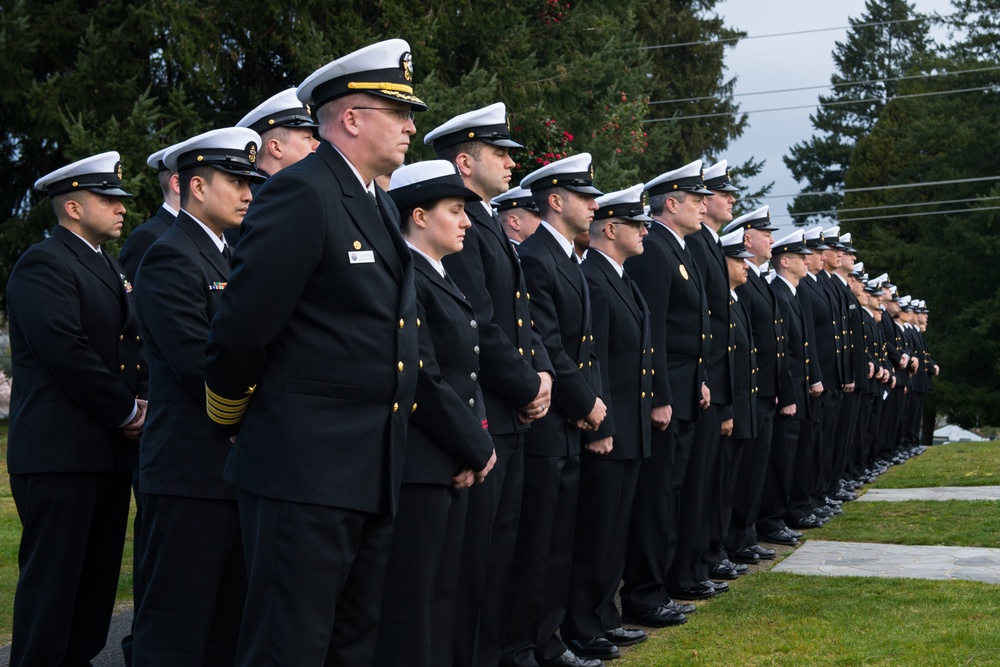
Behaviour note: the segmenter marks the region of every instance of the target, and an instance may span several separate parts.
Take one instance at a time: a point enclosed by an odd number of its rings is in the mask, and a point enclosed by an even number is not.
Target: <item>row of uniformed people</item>
[[[786,306],[779,319],[786,338],[800,326],[804,365],[796,359],[792,369],[807,380],[807,400],[798,404],[795,412],[778,421],[780,433],[796,429],[787,422],[802,421],[796,435],[772,439],[772,474],[767,483],[771,499],[756,522],[761,538],[773,543],[796,544],[796,530],[824,525],[831,516],[841,513],[840,504],[857,496],[852,491],[886,470],[887,466],[920,452],[918,423],[922,418],[922,397],[930,387],[930,378],[940,372],[917,329],[909,327],[910,297],[901,298],[906,310],[900,310],[886,274],[870,279],[859,262],[849,234],[840,235],[837,226],[825,229],[815,227],[783,237],[774,246],[772,289]]]
[[[741,296],[755,276],[740,260],[760,246],[740,224],[719,240],[734,201],[724,161],[703,177],[698,162],[597,200],[589,154],[543,166],[508,193],[513,147],[502,104],[457,116],[424,137],[442,159],[399,169],[422,102],[412,94],[412,58],[405,42],[390,39],[339,59],[253,111],[235,128],[209,132],[150,156],[164,190],[165,206],[125,244],[121,269],[105,255],[122,319],[120,341],[137,326],[131,303],[136,300],[151,366],[149,427],[140,445],[137,485],[135,664],[194,662],[257,664],[266,656],[282,664],[596,664],[646,636],[623,626],[613,601],[621,578],[624,619],[653,627],[683,623],[694,608],[670,599],[705,597],[725,588],[710,577],[741,572],[726,552],[764,487],[767,452],[750,449],[771,414],[789,338],[776,327],[758,343],[757,295]],[[121,172],[111,154],[76,163],[43,178],[64,231],[24,256],[10,287],[16,374],[70,396],[79,370],[36,360],[47,330],[68,326],[91,337],[90,304],[82,297],[58,316],[17,307],[55,278],[30,278],[30,267],[46,248],[100,257],[100,243],[120,234]],[[103,352],[87,372],[132,393],[132,412],[104,420],[96,460],[119,451],[113,483],[92,460],[81,464],[80,486],[113,494],[116,509],[106,527],[111,556],[123,538],[131,455],[120,437],[139,438],[146,412],[138,336],[134,347]],[[109,565],[92,609],[56,624],[46,599],[18,595],[14,645],[21,664],[32,663],[36,650],[93,658],[107,633]],[[24,488],[18,508],[27,508],[31,484],[65,471],[64,463],[31,465],[41,420],[36,395],[17,393],[11,424],[11,471]],[[27,529],[45,522],[24,510],[23,587],[47,576],[54,545],[68,546],[68,536]],[[90,274],[49,270],[90,298]],[[231,269],[225,231],[239,227],[246,216]],[[572,241],[586,231],[591,245],[581,270]],[[74,582],[54,582],[45,587],[58,599]],[[107,376],[137,361],[135,378]],[[373,182],[392,172],[388,198]],[[652,223],[642,209],[642,192],[649,194]],[[317,107],[319,149],[309,110]],[[751,554],[769,556],[753,539]],[[485,203],[494,198],[503,220]]]

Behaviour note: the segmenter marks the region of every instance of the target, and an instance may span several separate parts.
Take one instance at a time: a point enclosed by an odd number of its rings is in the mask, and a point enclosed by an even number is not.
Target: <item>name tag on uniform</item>
[[[361,264],[374,263],[374,252],[370,250],[366,251],[352,251],[348,253],[350,262],[352,264]]]

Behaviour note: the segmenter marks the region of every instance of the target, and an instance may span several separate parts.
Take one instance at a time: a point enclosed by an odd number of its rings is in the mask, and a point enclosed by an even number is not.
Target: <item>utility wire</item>
[[[861,217],[841,218],[837,218],[838,222],[847,222],[866,221],[897,218],[908,218],[950,214],[969,213],[984,211],[999,210],[1000,206],[994,206],[990,207],[976,207],[943,211],[923,212],[913,213],[902,215],[888,215]]]
[[[850,104],[877,102],[887,103],[894,100],[934,96],[991,90],[996,89],[995,85],[970,88],[900,95],[886,99],[879,97],[827,102],[821,103],[817,106],[825,107],[840,106]],[[662,118],[644,119],[640,123],[655,123],[707,118],[725,116],[734,116],[747,114],[815,108],[815,104],[745,111],[739,110],[733,111]]]
[[[922,79],[941,76],[964,74],[1000,70],[1000,66],[923,74],[862,81],[844,82],[825,85],[751,92],[733,94],[732,97],[752,96],[793,92],[851,86],[859,86],[872,84],[915,79]],[[718,96],[703,96],[699,97],[683,98],[668,100],[649,101],[649,105],[680,103],[719,99]]]
[[[879,205],[879,206],[831,209],[799,213],[794,213],[795,217],[818,215],[836,216],[845,212],[854,212],[875,210],[908,208],[934,206],[950,204],[976,202],[1000,199],[1000,196],[987,196],[961,199],[899,204]],[[777,213],[770,217],[792,217],[791,213]]]
[[[994,180],[1000,180],[1000,175],[994,176],[947,180],[926,182],[910,183],[894,185],[874,186],[836,190],[803,192],[790,194],[772,195],[764,195],[756,198],[760,199],[793,198],[793,197],[835,194],[843,194],[853,192],[878,191],[892,189],[899,189],[930,186],[960,184],[979,182]]]
[[[708,40],[703,40],[680,43],[665,44],[642,46],[639,50],[655,50],[699,45],[718,44],[747,40],[779,37],[853,29],[864,27],[933,20],[933,16],[920,17],[876,22],[860,23],[852,25],[779,33]]]

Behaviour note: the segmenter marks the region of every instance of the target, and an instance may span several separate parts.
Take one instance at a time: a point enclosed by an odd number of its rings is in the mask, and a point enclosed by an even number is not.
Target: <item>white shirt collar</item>
[[[745,259],[744,261],[753,272],[759,277],[761,273],[760,267],[749,259]]]
[[[406,240],[406,245],[414,252],[424,257],[439,274],[443,279],[445,276],[445,270],[442,262],[432,258]]]
[[[702,223],[703,228],[707,230],[714,242],[718,242],[720,238],[717,232],[709,225],[703,222]]]
[[[96,247],[88,241],[78,234],[66,228],[71,233],[82,241],[91,249],[95,252],[99,254],[101,253],[101,249],[100,245],[96,246]]]
[[[732,289],[730,289],[730,294],[734,301],[734,302],[738,302],[738,296],[736,292]]]
[[[164,201],[162,204],[162,206],[165,210],[176,218],[178,214],[178,211],[174,209],[168,204]]]
[[[495,212],[491,205],[485,200],[480,200],[480,204],[482,205],[488,216],[492,218],[494,216]]]
[[[622,265],[621,265],[605,253],[596,248],[591,249],[595,251],[605,258],[612,266],[620,277],[622,277],[624,270]]]
[[[654,219],[654,221],[659,224],[672,234],[677,240],[680,245],[682,249],[686,249],[686,243],[683,237],[678,234],[671,228],[659,219]]]
[[[839,279],[841,283],[845,286],[847,286],[847,282],[845,278],[838,273],[833,273],[832,275]]]
[[[351,162],[335,145],[331,144],[331,145],[346,162],[365,190],[371,195],[375,195],[375,184],[374,179],[370,182],[366,184],[364,179],[360,173]]]
[[[196,217],[189,211],[185,210],[185,211],[205,232],[213,241],[213,242],[221,253],[226,245],[224,238],[217,235]]]
[[[798,295],[797,294],[797,290],[795,285],[794,287],[785,277],[780,274],[775,273],[776,277],[782,280],[789,288],[794,296]]]
[[[574,246],[573,242],[567,239],[545,220],[544,219],[541,223],[555,238],[568,257],[574,257]]]

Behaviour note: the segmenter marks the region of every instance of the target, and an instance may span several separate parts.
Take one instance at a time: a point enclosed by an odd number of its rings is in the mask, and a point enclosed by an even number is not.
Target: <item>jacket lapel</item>
[[[230,268],[227,264],[223,255],[207,234],[187,212],[181,211],[174,223],[188,235],[199,251],[208,261],[222,279],[229,280]]]
[[[400,244],[405,247],[398,229],[395,235],[400,236],[397,243],[390,230],[392,225],[386,220],[388,203],[383,194],[379,201],[379,213],[375,211],[371,198],[340,153],[330,144],[323,141],[316,152],[328,166],[340,185],[342,192],[342,204],[355,223],[360,233],[393,274],[398,283],[403,280],[403,271],[399,265],[405,256],[399,251]],[[408,252],[405,252],[406,262],[410,261]],[[376,193],[380,191],[376,186]]]

